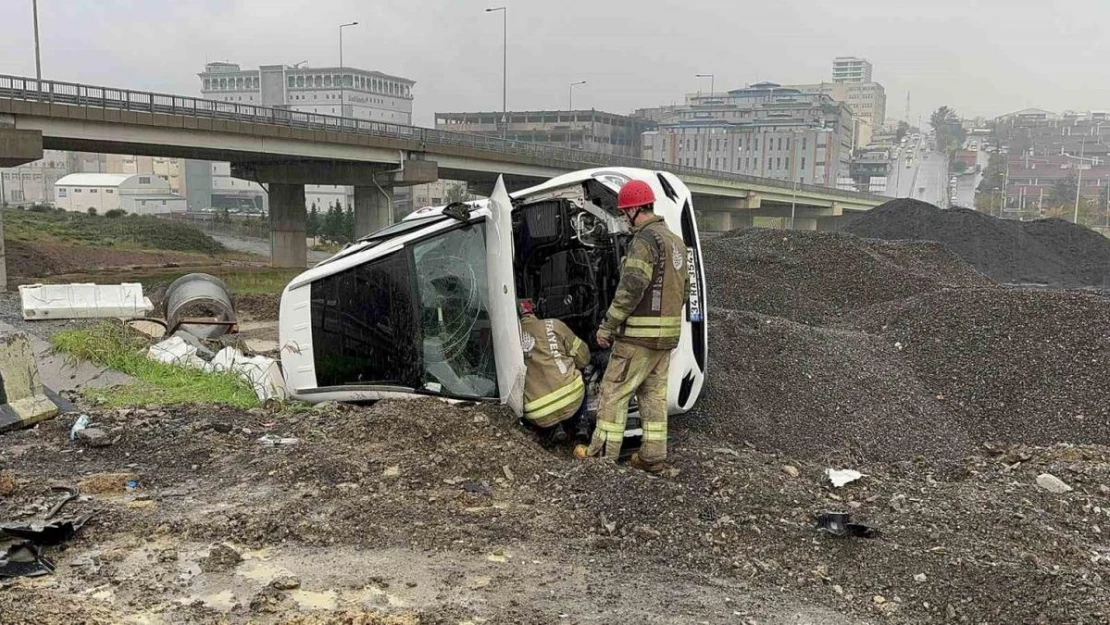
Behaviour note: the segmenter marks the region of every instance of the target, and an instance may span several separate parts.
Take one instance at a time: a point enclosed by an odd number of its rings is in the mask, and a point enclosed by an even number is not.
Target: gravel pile
[[[758,449],[778,451],[799,458],[857,462],[863,460],[899,461],[921,455],[937,458],[959,458],[972,450],[973,443],[948,402],[941,401],[923,381],[919,380],[892,338],[846,329],[818,327],[753,313],[713,309],[710,316],[710,375],[691,428],[731,445],[754,444]]]
[[[1001,283],[1024,283],[1068,287],[1089,286],[1110,287],[1110,240],[1089,229],[1058,219],[1025,222],[998,219],[970,209],[943,210],[931,204],[911,199],[898,199],[882,204],[856,219],[845,228],[845,232],[875,239],[938,241],[969,262],[985,275]]]
[[[781,232],[755,229],[732,232],[705,244],[710,304],[710,375],[692,427],[729,444],[745,443],[807,459],[904,460],[921,455],[953,463],[986,442],[1047,445],[1059,442],[1110,444],[1110,414],[1101,385],[1110,377],[1110,298],[1088,292],[995,286],[938,243],[880,242],[842,234]]]
[[[900,354],[930,395],[944,398],[944,403],[959,415],[958,420],[980,441],[1049,445],[1057,442],[1110,444],[1110,405],[1106,401],[1106,386],[1110,370],[1110,298],[1092,293],[1013,288],[984,288],[933,292],[857,313],[843,322],[880,339],[885,343],[902,345]]]
[[[965,262],[935,243],[895,243],[862,239],[848,234],[798,231],[785,231],[751,228],[732,231],[703,243],[707,281],[711,288],[710,305],[783,317],[806,323],[816,323],[856,309],[950,286],[983,286],[991,283]]]

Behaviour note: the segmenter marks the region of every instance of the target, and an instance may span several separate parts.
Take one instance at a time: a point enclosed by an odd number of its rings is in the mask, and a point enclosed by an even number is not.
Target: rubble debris
[[[171,333],[181,329],[199,338],[205,339],[214,338],[230,332],[236,323],[236,315],[229,289],[223,281],[209,274],[201,273],[191,273],[176,279],[166,290],[164,301],[164,315]]]
[[[1110,288],[1110,240],[1093,230],[1059,219],[1045,219],[1026,222],[992,217],[981,212],[964,208],[942,209],[922,201],[905,198],[887,202],[865,213],[846,226],[845,232],[864,237],[893,240],[937,241],[973,265],[982,273],[1000,283],[1028,283],[1062,287],[1094,286]]]
[[[288,397],[283,378],[277,360],[263,356],[247,356],[234,347],[225,347],[215,354],[210,361],[205,361],[199,354],[198,348],[183,337],[185,333],[177,333],[172,336],[151,346],[148,351],[148,357],[158,362],[199,369],[210,372],[233,372],[238,374],[249,383],[260,401],[274,400],[283,401]]]
[[[76,441],[79,432],[87,428],[90,422],[89,416],[86,414],[81,414],[75,421],[70,431],[70,441]]]
[[[0,578],[13,577],[36,577],[51,574],[55,571],[55,564],[42,555],[41,547],[30,542],[15,543],[8,548],[4,555],[0,559]]]
[[[121,494],[126,492],[128,482],[135,480],[134,474],[128,473],[99,473],[87,476],[80,481],[78,485],[82,493],[90,494]]]
[[[151,300],[143,295],[142,285],[138,283],[124,283],[104,285],[92,284],[20,285],[19,289],[23,320],[111,318],[128,318],[145,316],[154,309]]]
[[[271,434],[267,434],[257,439],[258,443],[264,446],[294,445],[299,443],[299,439],[294,437],[282,437]]]
[[[270,587],[279,590],[294,590],[300,587],[301,583],[299,579],[296,576],[286,575],[274,578],[270,583]]]
[[[150,359],[162,363],[201,369],[205,368],[207,364],[204,360],[200,358],[195,347],[191,345],[179,336],[174,335],[150,346],[147,354]]]
[[[224,572],[235,568],[243,559],[239,552],[227,545],[222,543],[217,543],[211,547],[208,555],[200,561],[200,567],[203,572]]]
[[[59,408],[56,402],[48,396],[47,391],[40,381],[37,360],[28,336],[20,331],[0,337],[0,433],[15,429],[25,428],[58,414]]]
[[[869,524],[852,522],[849,513],[836,511],[822,511],[815,514],[816,529],[820,532],[839,537],[877,538],[879,534],[878,529]]]
[[[1073,488],[1052,474],[1046,473],[1042,473],[1036,477],[1036,484],[1041,488],[1053,494],[1062,494],[1073,491]]]
[[[63,492],[67,495],[54,505],[47,513],[44,517],[45,520],[49,520],[58,514],[65,505],[71,501],[76,500],[79,496],[79,490],[76,488],[61,486],[55,486],[50,489],[55,492]]]
[[[221,372],[235,372],[250,383],[260,401],[275,399],[283,402],[287,397],[285,383],[278,364],[274,359],[263,356],[247,356],[234,347],[226,347],[217,353],[207,365],[206,370]]]
[[[90,517],[86,515],[72,519],[62,520],[40,525],[36,524],[8,524],[0,525],[0,532],[12,537],[25,539],[37,545],[49,546],[60,544],[69,540],[83,527]]]
[[[118,439],[112,437],[110,434],[98,428],[86,428],[77,432],[77,442],[86,447],[97,448],[110,446]]]
[[[858,480],[865,476],[858,471],[849,469],[837,469],[827,468],[824,472],[834,487],[839,488]]]

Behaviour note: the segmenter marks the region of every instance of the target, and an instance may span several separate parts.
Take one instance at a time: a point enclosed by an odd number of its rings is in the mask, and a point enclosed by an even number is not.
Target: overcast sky
[[[1027,107],[1082,110],[1110,108],[1110,0],[1029,1],[1023,0],[836,0],[772,0],[462,0],[39,0],[43,74],[47,78],[199,96],[198,73],[207,61],[233,61],[245,67],[308,60],[311,67],[338,64],[338,24],[358,20],[361,25],[345,30],[344,64],[415,79],[415,122],[430,126],[435,111],[499,110],[501,105],[501,16],[482,11],[495,2],[509,5],[509,109],[566,108],[569,83],[588,80],[574,91],[576,108],[592,107],[618,113],[682,100],[685,93],[710,87],[697,73],[715,73],[718,92],[763,80],[785,83],[828,81],[835,55],[866,56],[875,65],[874,78],[887,88],[887,118],[903,118],[910,91],[912,121],[945,103],[966,116],[992,116]],[[0,73],[34,76],[31,0],[0,0]]]

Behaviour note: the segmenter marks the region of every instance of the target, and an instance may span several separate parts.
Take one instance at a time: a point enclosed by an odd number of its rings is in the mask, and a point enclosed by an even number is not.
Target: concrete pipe
[[[172,329],[176,326],[199,338],[210,339],[229,333],[237,320],[230,292],[226,284],[214,276],[202,273],[192,273],[178,278],[167,289],[164,300],[164,311],[168,329]],[[185,323],[190,320],[197,320],[197,323]],[[198,322],[202,319],[213,323]]]

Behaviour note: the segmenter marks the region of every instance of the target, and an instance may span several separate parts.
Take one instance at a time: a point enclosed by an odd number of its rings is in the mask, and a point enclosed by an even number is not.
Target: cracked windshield
[[[674,0],[160,0],[0,0],[0,625],[922,625],[1110,625],[1110,1]]]

